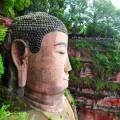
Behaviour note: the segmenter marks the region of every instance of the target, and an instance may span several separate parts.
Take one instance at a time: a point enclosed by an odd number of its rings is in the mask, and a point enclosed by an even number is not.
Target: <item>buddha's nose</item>
[[[71,64],[70,63],[68,55],[66,59],[65,70],[64,68],[65,72],[68,72],[72,70]]]

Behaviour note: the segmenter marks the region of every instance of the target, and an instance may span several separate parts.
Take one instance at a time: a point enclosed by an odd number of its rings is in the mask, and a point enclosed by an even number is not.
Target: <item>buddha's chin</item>
[[[55,86],[53,86],[53,90],[54,89],[56,90],[52,92],[55,94],[59,94],[63,93],[63,95],[66,88],[67,90],[68,86],[68,81],[64,82],[64,84],[60,84]]]

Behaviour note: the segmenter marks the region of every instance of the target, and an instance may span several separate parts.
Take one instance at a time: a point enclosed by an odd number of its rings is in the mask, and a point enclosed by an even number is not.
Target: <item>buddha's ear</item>
[[[24,87],[26,85],[27,75],[27,70],[28,56],[28,49],[26,44],[23,40],[19,39],[17,39],[12,42],[11,51],[12,58],[15,65],[18,71],[18,86],[20,87]]]

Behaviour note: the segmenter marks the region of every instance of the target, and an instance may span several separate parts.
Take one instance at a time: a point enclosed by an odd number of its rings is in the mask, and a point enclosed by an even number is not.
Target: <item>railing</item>
[[[76,41],[81,40],[90,40],[103,41],[115,41],[116,39],[115,38],[101,37],[83,37],[79,35],[70,35],[69,33],[69,40],[78,40]]]

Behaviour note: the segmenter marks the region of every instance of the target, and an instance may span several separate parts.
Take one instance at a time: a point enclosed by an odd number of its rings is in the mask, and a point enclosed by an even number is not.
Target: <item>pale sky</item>
[[[113,5],[118,9],[120,9],[120,0],[111,0]],[[94,0],[89,0],[89,4],[91,4],[93,1]]]
[[[114,6],[116,6],[119,10],[120,8],[120,0],[111,0]]]

